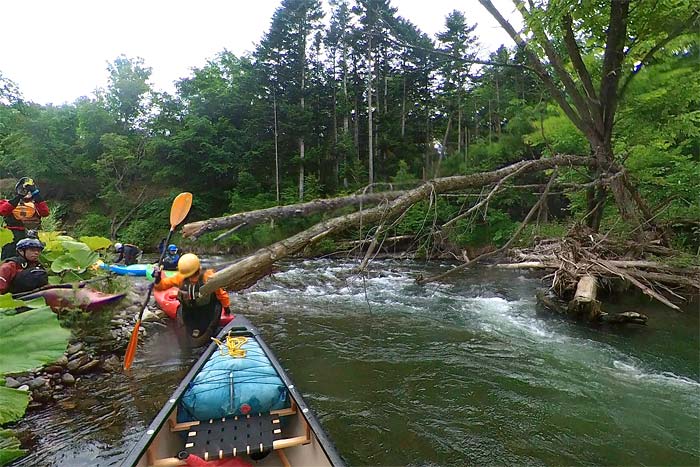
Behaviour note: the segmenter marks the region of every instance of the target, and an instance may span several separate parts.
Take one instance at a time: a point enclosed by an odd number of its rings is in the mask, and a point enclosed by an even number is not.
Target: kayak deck
[[[289,408],[260,413],[251,413],[214,419],[188,421],[177,423],[180,402],[188,387],[218,347],[212,343],[197,361],[132,451],[125,465],[161,467],[189,465],[181,458],[189,453],[210,461],[221,459],[222,465],[237,465],[241,467],[254,464],[264,466],[322,466],[345,465],[315,417],[277,360],[261,338],[257,329],[245,318],[239,315],[218,334],[221,341],[228,335],[243,336],[255,340],[262,349],[287,389],[290,401]],[[261,453],[268,453],[261,459]]]

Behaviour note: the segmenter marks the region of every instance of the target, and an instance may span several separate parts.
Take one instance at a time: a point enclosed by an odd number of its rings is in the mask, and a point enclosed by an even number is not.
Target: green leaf
[[[40,260],[43,264],[50,263],[54,261],[59,257],[64,254],[64,250],[61,242],[54,241],[46,246],[44,250],[41,255]]]
[[[0,295],[0,309],[14,309],[20,307],[27,306],[27,302],[20,300],[12,298],[12,294],[8,293],[6,294]]]
[[[55,259],[51,265],[51,271],[57,274],[63,273],[65,271],[71,270],[76,271],[80,271],[80,265],[75,257],[69,253],[66,253]]]
[[[63,248],[71,252],[82,251],[91,251],[90,247],[84,243],[71,240],[69,241],[63,241]]]
[[[70,271],[65,271],[65,272],[61,278],[63,283],[72,283],[81,281],[83,278],[74,272],[69,270]]]
[[[13,460],[23,456],[27,451],[20,449],[20,442],[13,434],[11,430],[0,430],[0,466],[6,465]]]
[[[79,274],[83,272],[89,267],[96,263],[99,258],[98,254],[88,248],[85,244],[77,243],[77,245],[82,245],[84,248],[75,247],[75,248],[55,259],[51,265],[51,270],[55,273],[59,274],[65,271],[73,271]]]
[[[0,247],[12,242],[14,237],[12,232],[8,229],[4,228],[0,228]]]
[[[23,416],[29,401],[29,395],[27,391],[22,391],[5,387],[0,387],[0,425],[18,420]]]
[[[54,361],[62,355],[66,348],[70,335],[70,331],[60,327],[57,317],[49,307],[45,307],[10,316],[0,316],[0,353],[3,357],[0,361],[0,373],[9,373],[27,371],[39,367],[44,364]]]
[[[40,241],[47,245],[51,243],[56,241],[60,241],[59,238],[61,236],[59,232],[51,232],[41,231],[38,233]]]
[[[112,242],[108,239],[103,237],[97,236],[82,236],[78,239],[84,243],[93,251],[99,250],[101,249],[105,249],[111,246]]]

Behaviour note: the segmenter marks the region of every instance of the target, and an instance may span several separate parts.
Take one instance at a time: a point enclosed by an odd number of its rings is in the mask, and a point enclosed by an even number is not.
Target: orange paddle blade
[[[180,224],[188,214],[192,204],[192,194],[188,192],[183,192],[176,196],[172,204],[170,214],[170,220],[171,230],[174,230],[176,226]]]
[[[124,369],[128,370],[131,366],[135,357],[136,349],[137,348],[139,331],[141,320],[140,322],[140,318],[136,323],[133,330],[125,355],[124,360]]]

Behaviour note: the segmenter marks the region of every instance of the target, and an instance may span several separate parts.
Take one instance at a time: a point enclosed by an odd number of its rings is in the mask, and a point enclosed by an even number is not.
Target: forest
[[[140,57],[117,56],[107,67],[109,86],[66,105],[39,105],[23,98],[20,84],[0,74],[0,176],[8,193],[18,177],[34,176],[49,200],[54,225],[77,235],[100,235],[152,249],[158,244],[169,201],[180,190],[197,194],[189,221],[333,197],[415,188],[428,180],[495,170],[514,163],[563,155],[598,158],[599,168],[560,167],[545,203],[521,235],[523,245],[541,236],[563,236],[576,222],[623,239],[646,225],[665,232],[670,245],[693,256],[700,246],[700,207],[697,181],[700,177],[700,74],[698,70],[698,9],[689,1],[595,3],[570,9],[567,1],[516,3],[527,25],[521,36],[501,16],[499,21],[514,40],[485,57],[469,15],[456,9],[445,18],[443,31],[431,38],[401,16],[388,0],[284,0],[271,18],[270,27],[252,53],[240,57],[224,50],[177,82],[174,95],[155,91],[149,81],[152,70]],[[414,239],[408,248],[421,258],[436,253],[433,225],[448,225],[441,233],[451,246],[473,253],[505,245],[540,196],[552,174],[548,169],[505,184],[483,201],[489,190],[463,190],[416,202],[390,229],[390,237]],[[219,238],[213,232],[202,236],[192,248],[241,254],[284,238],[323,219],[323,213],[287,218],[276,224],[258,223]],[[317,252],[337,251],[339,236],[317,243]],[[605,176],[601,163],[625,172],[602,185]],[[488,0],[480,3],[498,19],[500,14]],[[355,231],[345,240],[359,240]]]
[[[40,105],[23,96],[21,83],[0,72],[0,196],[11,197],[18,178],[31,177],[51,209],[40,234],[47,244],[42,259],[58,282],[84,284],[110,276],[96,271],[99,257],[106,259],[113,241],[133,243],[152,254],[165,236],[169,209],[173,239],[183,251],[234,257],[198,290],[206,297],[218,287],[239,293],[276,270],[278,261],[290,256],[352,258],[352,273],[365,281],[368,262],[381,255],[408,260],[408,267],[433,261],[410,282],[425,285],[488,259],[491,273],[499,268],[539,270],[550,288],[536,291],[539,306],[590,322],[648,324],[643,313],[603,308],[600,291],[622,297],[632,288],[675,311],[688,311],[700,292],[700,7],[692,0],[624,0],[581,2],[570,0],[512,0],[525,26],[519,31],[490,0],[457,3],[434,38],[400,15],[390,0],[282,0],[254,51],[239,56],[224,49],[177,81],[173,94],[154,89],[152,69],[141,57],[117,56],[106,66],[107,85],[64,105]],[[3,295],[0,331],[7,354],[15,355],[0,370],[0,378],[45,362],[24,361],[26,340],[14,323],[40,313],[14,312],[28,303]],[[129,290],[131,304],[120,311],[109,361],[121,370],[119,356],[129,341],[133,360],[141,320],[153,290],[151,286],[142,305],[139,291]],[[668,399],[669,386],[661,386],[665,394],[621,417],[581,452],[591,453],[610,443],[610,433],[626,433],[633,426],[662,444],[676,435],[665,426],[660,437],[634,417]],[[484,51],[471,10],[483,7],[512,39],[494,51]],[[20,419],[30,396],[8,387],[0,393],[0,425]],[[48,351],[64,352],[69,334],[44,307]],[[0,430],[0,465],[26,454],[10,430]],[[579,458],[503,458],[550,463],[626,463],[627,458]],[[173,220],[171,202],[181,191],[194,194],[194,203],[179,211],[184,219]],[[672,340],[660,327],[664,350],[694,345],[692,338]],[[80,368],[105,365],[73,346]],[[566,347],[543,331],[536,347]],[[534,388],[551,407],[549,382]],[[525,424],[514,423],[518,443],[533,444],[520,431]],[[351,312],[353,336],[366,325]],[[610,399],[620,415],[618,401],[606,392],[594,400]],[[684,416],[695,399],[677,403]],[[619,356],[606,353],[598,359],[618,363]],[[579,384],[593,381],[575,374],[577,401]],[[0,227],[0,240],[10,241],[11,232]],[[404,412],[423,416],[424,405]],[[518,400],[518,412],[534,418]],[[645,383],[635,372],[633,387]],[[315,347],[330,338],[311,338]],[[676,375],[666,370],[652,380]],[[601,421],[589,411],[584,418]],[[561,441],[561,431],[548,437]]]

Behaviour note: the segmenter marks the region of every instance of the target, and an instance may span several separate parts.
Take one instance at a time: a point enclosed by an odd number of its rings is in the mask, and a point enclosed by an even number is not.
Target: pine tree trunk
[[[402,98],[401,111],[401,138],[404,139],[405,137],[406,115],[406,79],[404,75],[402,82],[403,86]]]
[[[367,86],[368,106],[368,185],[372,185],[374,180],[373,153],[373,118],[372,95],[372,55],[371,57],[372,49],[372,40],[370,35],[368,42],[368,51],[367,55],[368,65],[368,82]]]

